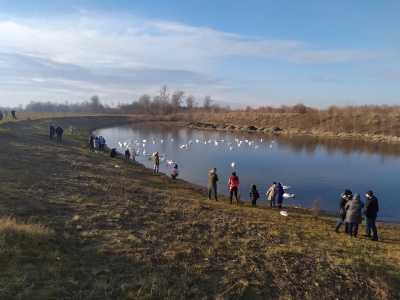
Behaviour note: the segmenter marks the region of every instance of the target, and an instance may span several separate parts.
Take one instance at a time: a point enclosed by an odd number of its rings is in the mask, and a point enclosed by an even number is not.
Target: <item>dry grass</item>
[[[282,217],[277,210],[261,204],[255,209],[247,203],[230,206],[228,198],[221,196],[219,202],[205,200],[206,189],[181,180],[174,180],[166,176],[152,176],[151,171],[136,163],[117,158],[120,169],[114,168],[115,162],[105,152],[91,153],[86,149],[87,133],[94,127],[127,121],[127,117],[59,117],[54,123],[74,125],[78,130],[72,135],[67,131],[61,144],[47,138],[47,127],[50,119],[32,118],[28,116],[24,120],[0,125],[0,152],[8,154],[0,157],[2,183],[0,190],[0,298],[39,299],[57,298],[80,299],[363,299],[400,299],[400,240],[398,236],[399,225],[378,223],[381,241],[377,244],[362,238],[353,239],[343,234],[336,234],[333,230],[337,218],[320,214],[317,219],[310,218],[310,212],[287,207],[288,217]]]

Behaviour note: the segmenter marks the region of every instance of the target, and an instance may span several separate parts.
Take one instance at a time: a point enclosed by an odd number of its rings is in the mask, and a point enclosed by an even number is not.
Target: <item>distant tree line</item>
[[[146,94],[141,95],[138,100],[123,104],[119,103],[115,106],[103,105],[98,95],[94,95],[88,100],[78,103],[69,104],[68,102],[62,103],[32,101],[25,107],[25,111],[29,112],[48,113],[90,113],[121,114],[144,115],[171,115],[181,113],[198,113],[202,114],[213,113],[235,113],[233,112],[259,113],[251,117],[265,118],[265,114],[295,114],[300,115],[307,119],[308,123],[319,124],[324,121],[332,121],[335,127],[338,122],[343,122],[342,118],[352,120],[355,116],[364,117],[368,116],[374,122],[379,126],[383,119],[386,123],[390,118],[392,127],[396,127],[396,133],[399,127],[392,124],[398,124],[400,116],[400,106],[376,105],[350,106],[339,107],[334,105],[324,109],[319,109],[308,107],[301,103],[290,106],[282,105],[278,107],[272,106],[263,106],[256,108],[249,106],[243,109],[231,109],[230,105],[222,106],[214,102],[210,95],[203,96],[202,103],[198,103],[195,96],[191,95],[186,95],[184,91],[177,90],[170,94],[167,85],[163,84],[157,94],[153,96]],[[22,105],[19,105],[19,111],[22,111]],[[236,117],[236,121],[241,118]],[[250,115],[246,114],[248,119]]]
[[[154,97],[144,93],[139,99],[130,103],[119,103],[114,107],[106,104],[102,104],[98,95],[93,95],[90,100],[86,100],[80,103],[63,103],[32,101],[26,106],[24,110],[28,112],[49,113],[54,113],[58,112],[65,113],[95,113],[118,114],[157,115],[168,115],[185,112],[232,112],[230,105],[222,106],[214,102],[210,95],[206,95],[202,100],[202,103],[198,103],[195,96],[191,95],[186,95],[184,91],[178,90],[170,94],[167,85],[162,85],[159,91]],[[256,108],[248,106],[244,109],[235,109],[235,111],[281,112],[288,112],[305,113],[311,109],[301,104],[297,104],[291,107],[283,105],[277,108],[271,106]],[[19,111],[23,110],[20,104]]]

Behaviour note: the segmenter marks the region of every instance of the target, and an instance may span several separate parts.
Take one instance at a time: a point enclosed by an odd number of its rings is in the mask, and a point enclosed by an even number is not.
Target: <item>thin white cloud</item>
[[[315,49],[310,45],[300,41],[284,40],[269,40],[264,38],[217,31],[206,27],[197,27],[158,20],[143,19],[133,16],[101,15],[80,9],[79,14],[42,18],[17,18],[0,15],[0,88],[2,95],[16,95],[19,90],[20,97],[15,99],[28,101],[26,95],[35,95],[51,102],[51,97],[68,100],[68,97],[77,97],[82,100],[95,93],[110,95],[108,99],[134,100],[136,96],[146,93],[153,94],[165,83],[177,86],[187,94],[197,94],[204,93],[223,97],[224,93],[228,93],[250,85],[246,82],[241,83],[233,82],[228,78],[215,78],[214,72],[219,58],[245,58],[249,57],[281,61],[291,64],[331,64],[362,61],[379,58],[383,55],[366,50],[344,49]],[[327,77],[319,80],[331,80]]]
[[[150,67],[204,70],[204,61],[211,58],[229,56],[252,56],[273,58],[293,63],[316,64],[330,64],[373,59],[379,57],[378,53],[348,49],[339,50],[335,49],[319,50],[314,50],[305,44],[297,41],[266,40],[259,37],[250,37],[221,32],[202,27],[195,27],[162,21],[145,20],[132,17],[104,16],[93,14],[82,14],[73,16],[58,17],[54,19],[13,19],[0,21],[0,48],[4,52],[9,52],[35,56],[44,56],[58,62],[65,62],[82,65],[109,65],[131,67]]]

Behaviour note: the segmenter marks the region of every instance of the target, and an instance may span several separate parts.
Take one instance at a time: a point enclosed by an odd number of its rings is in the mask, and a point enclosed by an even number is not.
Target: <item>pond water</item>
[[[160,162],[160,172],[169,175],[173,165],[167,165],[166,160],[173,160],[179,167],[180,174],[178,178],[207,187],[207,173],[215,166],[219,177],[218,192],[228,196],[228,179],[233,171],[231,164],[235,162],[234,168],[240,180],[239,188],[242,195],[242,200],[249,200],[250,184],[256,184],[261,196],[259,202],[268,202],[265,193],[274,181],[291,187],[284,192],[295,194],[295,198],[284,199],[284,204],[310,208],[315,200],[319,201],[320,209],[334,213],[338,212],[338,203],[342,192],[346,188],[360,194],[363,201],[367,190],[372,190],[379,200],[380,210],[377,221],[400,222],[400,145],[382,143],[306,137],[218,131],[199,130],[152,123],[137,123],[133,125],[99,129],[93,132],[98,136],[104,136],[108,147],[115,148],[121,153],[126,150],[118,145],[131,139],[131,146],[140,152],[136,160],[152,169],[152,161],[142,153],[144,149],[147,155],[157,151],[167,159]],[[139,146],[135,145],[133,141],[137,141]]]

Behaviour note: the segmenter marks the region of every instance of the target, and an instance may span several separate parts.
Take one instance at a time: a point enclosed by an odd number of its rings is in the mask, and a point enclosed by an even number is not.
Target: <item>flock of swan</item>
[[[229,151],[235,150],[235,147],[243,147],[246,145],[250,147],[257,149],[261,147],[259,144],[252,140],[244,139],[246,140],[240,140],[236,138],[233,142],[228,142],[224,139],[217,139],[201,141],[199,139],[191,140],[184,144],[179,144],[179,149],[185,149],[189,148],[191,144],[195,143],[198,144],[202,143],[205,145],[213,145],[217,146],[221,144],[227,144]],[[136,140],[133,141],[130,139],[123,141],[119,141],[118,143],[121,149],[130,149],[135,148],[136,156],[140,156],[141,155],[151,160],[155,152],[151,154],[146,152],[146,146],[148,143],[148,139]],[[165,162],[167,166],[175,164],[175,160],[168,158],[166,154],[159,154],[159,158],[160,162]],[[295,194],[284,193],[282,198],[295,198]],[[268,142],[268,147],[272,148],[275,142],[276,141],[272,140]],[[157,142],[155,138],[152,138],[149,142],[152,144],[156,144]],[[234,160],[231,164],[232,169],[235,170],[235,163]],[[159,142],[162,144],[166,143],[166,140],[162,139]],[[290,186],[283,186],[284,191],[285,190],[290,188]],[[172,144],[175,140],[171,137],[170,141]],[[260,138],[260,143],[264,143],[264,140]]]

